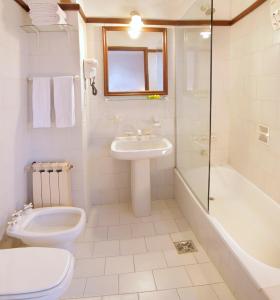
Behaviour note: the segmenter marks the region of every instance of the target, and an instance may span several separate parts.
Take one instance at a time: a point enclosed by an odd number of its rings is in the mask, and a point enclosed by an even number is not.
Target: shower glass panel
[[[196,1],[194,7],[188,12],[190,20],[192,11],[195,19],[204,19],[209,21],[209,25],[193,27],[177,28],[175,33],[176,45],[176,147],[177,145],[176,161],[177,169],[189,187],[199,200],[205,209],[209,210],[209,185],[210,145],[209,140],[211,128],[210,129],[211,101],[211,45],[211,1],[207,2],[203,1],[203,5],[208,9],[207,13],[202,8],[202,1]]]

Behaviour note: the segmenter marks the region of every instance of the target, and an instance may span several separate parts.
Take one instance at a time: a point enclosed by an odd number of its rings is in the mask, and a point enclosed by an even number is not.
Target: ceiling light
[[[140,36],[142,28],[144,24],[143,24],[141,16],[136,12],[135,11],[131,13],[131,18],[130,27],[128,31],[129,34],[132,39],[136,39]]]
[[[211,34],[211,31],[204,31],[200,32],[200,34],[203,39],[207,39],[210,38]]]

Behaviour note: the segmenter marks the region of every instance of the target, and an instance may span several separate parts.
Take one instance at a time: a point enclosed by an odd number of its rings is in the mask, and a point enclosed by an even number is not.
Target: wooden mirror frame
[[[104,96],[132,96],[155,95],[168,95],[168,61],[167,38],[167,28],[151,27],[146,27],[142,28],[142,32],[161,32],[163,36],[163,86],[163,90],[159,91],[148,91],[149,84],[148,80],[149,76],[148,71],[148,61],[147,57],[148,53],[147,48],[143,48],[139,47],[108,47],[112,50],[140,51],[144,51],[144,59],[145,81],[145,87],[146,91],[120,92],[109,92],[109,83],[108,56],[107,33],[109,31],[128,31],[129,27],[125,26],[102,26],[103,38],[103,55],[104,77]],[[159,51],[158,50],[152,50],[148,52],[151,52]]]

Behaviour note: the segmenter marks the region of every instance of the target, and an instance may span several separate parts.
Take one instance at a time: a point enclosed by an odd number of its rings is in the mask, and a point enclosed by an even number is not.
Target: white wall
[[[274,32],[271,26],[269,0],[251,14],[232,27],[231,34],[231,43],[230,47],[231,51],[230,61],[231,71],[231,84],[230,91],[231,99],[230,103],[231,121],[230,144],[230,155],[229,157],[231,165],[268,194],[275,200],[280,202],[279,176],[280,164],[280,101],[279,97],[280,93],[280,70],[279,66],[280,54],[280,31]],[[260,123],[270,127],[270,144],[266,145],[257,140],[257,128]]]
[[[162,101],[136,100],[125,100],[125,98],[118,101],[105,101],[103,94],[103,71],[102,36],[101,27],[92,25],[88,25],[88,56],[97,58],[99,62],[98,73],[96,82],[98,90],[98,96],[95,97],[90,94],[88,88],[88,107],[90,118],[88,131],[89,137],[89,174],[90,198],[93,203],[108,203],[126,201],[130,200],[130,167],[129,162],[115,160],[110,155],[110,145],[115,136],[120,134],[128,130],[140,128],[152,128],[154,132],[167,136],[170,140],[174,142],[174,90],[175,83],[174,78],[174,60],[173,37],[173,31],[169,29],[169,93],[168,100]],[[173,198],[173,179],[174,155],[161,159],[156,159],[152,161],[152,195],[154,199],[164,199]],[[152,117],[158,117],[163,128],[153,128]]]
[[[0,2],[1,19],[0,24],[0,113],[0,165],[2,169],[0,181],[0,240],[3,233],[7,219],[11,212],[17,208],[22,208],[24,202],[31,201],[32,197],[31,179],[25,169],[26,166],[34,161],[49,161],[68,160],[75,166],[72,172],[72,192],[74,205],[87,208],[87,152],[86,113],[84,105],[83,91],[80,80],[75,82],[76,112],[76,126],[72,128],[58,129],[53,126],[51,129],[32,129],[31,82],[27,83],[27,77],[32,76],[48,76],[69,74],[82,76],[82,60],[86,55],[86,41],[78,31],[78,27],[82,28],[83,24],[77,13],[68,13],[68,20],[77,30],[68,34],[59,32],[41,33],[38,38],[35,34],[26,34],[19,26],[30,23],[28,15],[15,1],[5,0]]]
[[[85,136],[83,133],[84,129],[83,112],[83,103],[81,85],[81,81],[75,80],[75,105],[76,123],[75,127],[69,128],[56,128],[54,123],[50,129],[32,129],[32,115],[30,111],[29,115],[28,124],[31,138],[30,143],[31,161],[54,161],[67,160],[75,166],[71,172],[72,176],[72,192],[74,205],[81,207],[86,207],[86,189],[84,185],[85,179],[85,151],[84,140]],[[38,40],[36,34],[28,34],[28,48],[29,60],[28,73],[32,76],[81,75],[80,48],[81,42],[79,38],[78,26],[78,14],[75,12],[68,12],[68,23],[72,24],[76,30],[68,34],[65,32],[54,32],[40,33]],[[31,108],[31,102],[28,107]]]
[[[25,22],[25,12],[14,1],[6,0],[0,1],[0,105],[0,165],[1,169],[0,176],[0,241],[4,230],[7,219],[16,207],[22,207],[23,203],[27,200],[27,177],[24,168],[28,161],[28,144],[29,138],[27,124],[27,87],[26,80],[28,61],[26,35],[19,27]]]

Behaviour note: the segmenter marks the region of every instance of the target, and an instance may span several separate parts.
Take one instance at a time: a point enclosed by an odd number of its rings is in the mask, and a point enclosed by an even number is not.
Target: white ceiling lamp
[[[204,31],[200,32],[200,36],[204,39],[209,39],[211,36],[211,31],[210,30],[208,31]]]
[[[129,35],[132,39],[136,39],[140,36],[142,28],[143,28],[144,24],[143,24],[141,16],[137,12],[133,11],[131,14],[131,18],[130,27],[128,31]]]

